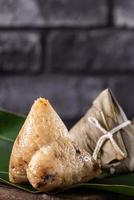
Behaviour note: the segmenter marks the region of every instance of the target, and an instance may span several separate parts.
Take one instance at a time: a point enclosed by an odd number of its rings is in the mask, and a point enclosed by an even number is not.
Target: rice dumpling
[[[18,183],[24,183],[29,181],[33,187],[41,191],[50,191],[54,189],[61,188],[77,183],[84,182],[89,180],[101,174],[101,170],[98,161],[94,161],[89,153],[85,150],[79,147],[70,139],[68,131],[66,127],[58,115],[52,107],[49,102],[49,101],[42,98],[39,98],[33,105],[30,112],[27,117],[25,122],[16,139],[13,147],[10,160],[9,171],[9,178],[11,182]]]
[[[112,173],[115,172],[133,171],[134,169],[134,128],[128,119],[120,106],[110,90],[106,89],[95,99],[91,107],[88,111],[74,126],[70,131],[70,136],[79,146],[87,151],[93,156],[96,149],[96,144],[98,147],[98,141],[102,143],[100,148],[96,155],[98,160],[100,160],[102,168],[110,169]],[[109,133],[118,127],[118,128],[114,133],[111,138],[106,137],[104,133]],[[99,128],[95,125],[98,124]]]

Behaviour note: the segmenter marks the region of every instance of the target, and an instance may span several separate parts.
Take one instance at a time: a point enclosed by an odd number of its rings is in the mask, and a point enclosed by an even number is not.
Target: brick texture
[[[134,16],[134,4],[133,0],[78,0],[14,0],[0,0],[0,107],[8,109],[12,111],[27,114],[34,100],[41,96],[48,98],[56,110],[65,121],[69,127],[83,115],[89,108],[95,97],[104,89],[108,87],[112,89],[123,108],[130,119],[134,116],[133,104],[134,94],[133,96],[134,74]]]
[[[114,0],[114,8],[113,12],[114,24],[118,26],[122,26],[133,27],[134,25],[134,1],[132,0]]]
[[[54,26],[73,26],[71,27],[78,26],[84,26],[93,25],[91,26],[98,25],[105,25],[107,22],[107,11],[106,0],[101,0],[97,1],[91,0],[82,0],[84,1],[78,0],[57,0],[56,2],[53,0],[37,0],[37,1],[40,5],[40,9],[42,16],[44,20],[44,24],[48,24]]]
[[[36,1],[34,0],[5,0],[0,0],[0,25],[4,27],[6,27],[10,26],[10,27],[18,26],[22,27],[25,26],[39,25],[43,24],[43,20],[44,21],[40,14],[40,11]]]
[[[101,0],[97,1],[91,0],[73,0],[75,1],[67,0],[56,0],[58,1],[50,0],[15,0],[9,0],[3,1],[5,0],[0,0],[0,25],[5,27],[6,26],[28,26],[33,27],[58,26],[56,25],[61,26],[61,25],[66,26],[77,26],[82,25],[80,26],[95,25],[105,25],[107,21],[107,13],[106,0]]]
[[[9,77],[11,76],[0,78],[0,93],[1,91],[0,99],[0,103],[1,107],[14,111],[26,114],[29,110],[34,100],[39,97],[43,97],[48,98],[58,113],[65,119],[71,119],[76,118],[84,113],[95,97],[103,88],[103,80],[96,78],[89,77],[85,78],[75,76],[71,77],[65,76],[49,76],[45,76],[23,77],[17,77],[19,76]]]
[[[13,77],[9,76],[0,78],[0,106],[9,110],[20,113],[27,114],[34,100],[39,97],[44,97],[49,99],[55,109],[62,118],[67,124],[70,127],[76,121],[84,114],[85,114],[90,107],[93,101],[99,94],[102,90],[108,87],[112,90],[130,120],[134,115],[133,102],[134,96],[132,91],[133,91],[134,80],[133,77],[122,76],[106,77],[108,76],[98,78],[94,76],[89,76],[85,77],[81,76],[72,76],[52,75],[46,76],[42,75],[40,76],[27,77],[19,76],[21,77],[15,76]]]
[[[54,31],[49,35],[48,39],[47,50],[48,48],[47,55],[47,67],[48,71],[53,72],[79,72],[86,73],[95,72],[100,73],[113,72],[123,72],[130,71],[134,72],[134,58],[133,54],[134,50],[134,35],[133,31],[124,31],[111,29],[109,30],[104,30],[92,30],[85,31],[87,30],[75,31]]]
[[[25,72],[29,73],[29,72],[33,73],[40,71],[40,67],[41,65],[40,61],[41,57],[41,51],[40,38],[38,34],[32,33],[20,32],[22,33],[10,32],[1,32],[0,35],[0,72]]]

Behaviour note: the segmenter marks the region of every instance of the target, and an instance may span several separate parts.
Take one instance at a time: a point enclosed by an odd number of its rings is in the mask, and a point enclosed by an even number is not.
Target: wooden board
[[[64,194],[55,195],[37,194],[33,194],[23,191],[19,189],[2,184],[0,184],[0,200],[118,200],[133,200],[134,198],[132,197],[124,196],[116,194],[110,193],[102,193],[84,190],[78,191],[75,190],[71,191],[62,193]]]

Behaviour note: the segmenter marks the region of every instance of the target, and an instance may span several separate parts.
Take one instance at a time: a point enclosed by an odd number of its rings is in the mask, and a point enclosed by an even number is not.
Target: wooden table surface
[[[133,200],[134,198],[134,197],[130,197],[128,196],[111,193],[102,193],[94,191],[80,190],[79,191],[75,190],[69,191],[70,192],[65,192],[61,194],[55,195],[37,194],[33,194],[23,191],[19,189],[2,184],[0,184],[0,200]]]

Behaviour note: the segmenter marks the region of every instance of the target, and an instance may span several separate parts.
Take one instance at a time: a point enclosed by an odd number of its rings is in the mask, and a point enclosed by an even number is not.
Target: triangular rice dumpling
[[[47,100],[40,98],[33,104],[30,112],[27,117],[25,122],[16,139],[13,147],[10,160],[9,171],[9,178],[11,182],[18,183],[24,183],[29,181],[36,189],[43,191],[49,191],[56,188],[62,188],[66,186],[85,181],[87,181],[99,175],[101,172],[99,164],[97,162],[93,161],[89,153],[83,150],[76,145],[69,137],[68,131],[66,127],[58,115]]]
[[[57,140],[62,134],[66,135],[68,134],[68,130],[67,129],[60,118],[54,110],[50,104],[49,101],[42,98],[38,98],[40,99],[36,100],[31,109],[22,128],[21,129],[15,141],[12,151],[10,162],[9,174],[11,182],[25,182],[27,181],[26,170],[28,164],[32,157],[34,153],[44,145],[47,145],[53,141]]]
[[[121,124],[127,121],[127,118],[122,109],[119,105],[117,101],[109,89],[106,89],[96,98],[91,107],[88,111],[74,126],[70,131],[70,136],[74,142],[75,141],[81,148],[83,148],[87,151],[92,155],[96,146],[97,142],[102,135],[103,137],[103,132],[91,123],[89,122],[89,118],[95,118],[101,125],[105,130],[109,131]],[[121,129],[113,135],[113,137],[115,141],[117,146],[119,147],[120,151],[118,151],[116,147],[115,149],[114,147],[110,140],[105,141],[105,142],[102,146],[102,147],[98,156],[98,159],[100,159],[102,167],[110,166],[109,167],[113,166],[118,169],[115,170],[118,171],[123,171],[134,170],[134,160],[129,156],[132,156],[132,149],[134,153],[134,129],[131,124]]]

